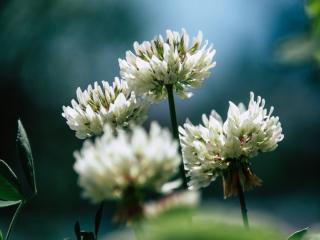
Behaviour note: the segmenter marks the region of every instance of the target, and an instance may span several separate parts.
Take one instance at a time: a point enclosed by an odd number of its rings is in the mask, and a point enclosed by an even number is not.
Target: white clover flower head
[[[178,151],[178,143],[172,137],[169,131],[160,127],[157,123],[152,122],[149,135],[142,127],[134,127],[130,133],[123,130],[119,130],[117,136],[113,135],[110,126],[106,125],[104,134],[94,142],[87,140],[84,144],[82,149],[74,154],[76,161],[74,168],[79,176],[79,184],[84,190],[83,195],[95,202],[99,202],[108,199],[116,199],[121,200],[128,188],[133,188],[137,191],[149,189],[150,190],[161,191],[161,189],[177,172],[178,167],[181,161]]]
[[[213,60],[215,53],[212,45],[209,46],[207,40],[202,45],[202,34],[201,30],[193,40],[189,46],[189,36],[183,28],[181,33],[169,30],[166,31],[166,37],[164,38],[160,35],[152,40],[141,43],[134,42],[134,53],[128,50],[126,54],[126,59],[119,59],[120,71],[122,78],[128,81],[129,87],[139,95],[149,95],[155,102],[167,97],[166,85],[172,85],[175,92],[182,98],[187,98],[192,95],[189,91],[190,88],[196,88],[200,87],[204,79],[208,78],[210,74],[209,70],[217,64]]]
[[[247,109],[242,103],[237,106],[231,102],[229,107],[227,120],[223,123],[221,118],[214,110],[209,117],[202,115],[203,124],[195,126],[187,120],[183,127],[179,128],[183,156],[185,169],[190,180],[188,184],[190,189],[196,189],[207,186],[219,176],[223,176],[225,194],[226,198],[237,194],[237,181],[240,181],[245,191],[261,184],[261,180],[251,171],[250,166],[249,159],[255,156],[260,152],[264,152],[273,151],[283,139],[281,124],[278,117],[272,116],[273,111],[273,107],[268,111],[265,107],[265,100],[258,96],[256,101],[252,91],[250,94],[250,101]]]
[[[237,106],[231,102],[229,107],[227,120],[224,124],[224,129],[226,140],[223,152],[225,158],[238,158],[242,157],[247,158],[251,158],[255,156],[260,152],[264,152],[273,151],[278,146],[278,142],[282,141],[284,137],[282,133],[281,123],[279,122],[279,118],[271,115],[274,109],[272,106],[269,111],[265,107],[265,100],[259,96],[255,100],[253,91],[250,94],[250,100],[247,110],[242,103]]]
[[[205,115],[202,115],[203,125],[194,126],[188,119],[183,127],[179,127],[181,145],[185,169],[190,180],[188,184],[190,190],[196,189],[207,186],[218,177],[222,170],[226,169],[228,167],[228,163],[222,160],[222,148],[224,143],[223,124],[220,116],[213,110],[209,118]]]
[[[94,135],[98,135],[102,133],[104,124],[108,123],[114,128],[128,127],[131,123],[138,124],[142,122],[146,119],[146,113],[149,103],[144,99],[136,97],[135,93],[130,91],[126,81],[116,78],[111,87],[107,81],[102,81],[102,87],[95,81],[93,88],[90,84],[83,92],[79,87],[77,90],[77,100],[71,100],[71,106],[63,106],[63,111],[62,115],[67,121],[67,123],[71,129],[75,131],[78,138],[83,139]]]

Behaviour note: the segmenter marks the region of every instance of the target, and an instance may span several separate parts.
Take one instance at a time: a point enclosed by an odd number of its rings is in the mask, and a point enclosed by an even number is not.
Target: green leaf
[[[4,161],[0,159],[0,184],[1,182],[0,189],[0,200],[5,201],[19,201],[23,199],[23,196],[20,190],[19,183],[17,178],[15,174],[8,165]]]
[[[0,208],[5,207],[6,207],[18,204],[22,201],[21,200],[17,201],[4,201],[0,199]]]
[[[0,231],[0,240],[3,240],[3,236],[1,230]]]
[[[18,120],[18,124],[17,141],[20,158],[20,163],[21,161],[22,168],[26,176],[27,180],[29,184],[33,190],[34,195],[35,194],[37,193],[37,189],[35,177],[34,162],[30,144],[28,139],[27,134],[22,124],[21,120]]]
[[[305,228],[301,230],[299,230],[295,232],[291,235],[289,236],[288,240],[301,240],[303,237],[307,232],[309,228],[308,226],[307,228]]]

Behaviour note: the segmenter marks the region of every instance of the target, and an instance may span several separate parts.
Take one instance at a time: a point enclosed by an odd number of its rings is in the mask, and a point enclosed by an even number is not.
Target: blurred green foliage
[[[306,11],[308,15],[312,21],[312,27],[314,31],[318,34],[320,34],[320,1],[316,0],[307,0],[306,3]]]
[[[311,38],[314,43],[314,51],[313,56],[319,66],[320,62],[320,1],[316,0],[308,0],[306,4],[306,11],[311,21]]]
[[[276,56],[277,61],[287,64],[309,64],[314,62],[316,67],[320,68],[320,0],[307,0],[305,6],[305,10],[310,20],[310,25],[307,31],[303,33],[296,36],[290,38],[281,43],[278,49]]]
[[[319,233],[317,234],[310,234],[303,238],[303,240],[320,240],[320,234]]]
[[[141,233],[141,239],[156,240],[196,240],[245,240],[282,240],[286,238],[278,231],[269,227],[252,227],[249,232],[242,225],[231,223],[224,223],[208,219],[204,220],[201,220],[201,216],[198,216],[197,219],[192,219],[190,215],[180,210],[165,215],[156,220],[146,224]]]

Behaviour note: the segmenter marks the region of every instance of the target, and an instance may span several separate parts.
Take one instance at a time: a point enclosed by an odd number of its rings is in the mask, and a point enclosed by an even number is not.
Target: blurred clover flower
[[[134,53],[127,51],[126,56],[126,60],[119,59],[120,70],[120,74],[122,78],[128,81],[129,87],[139,95],[148,94],[155,102],[167,97],[167,93],[166,86],[170,85],[177,94],[183,98],[187,98],[192,95],[187,89],[200,87],[202,81],[210,75],[209,69],[215,66],[213,59],[215,52],[212,46],[208,46],[208,40],[202,45],[202,34],[201,30],[193,40],[191,46],[189,46],[189,36],[183,28],[181,33],[169,30],[167,30],[165,40],[161,35],[150,41],[146,41],[141,44],[134,42]]]
[[[234,196],[238,194],[239,183],[243,190],[248,190],[253,187],[261,185],[261,180],[250,170],[250,158],[254,157],[260,152],[265,152],[272,151],[278,146],[278,142],[282,141],[283,137],[281,125],[278,117],[271,116],[273,110],[273,106],[269,111],[265,108],[265,100],[258,96],[256,101],[251,91],[248,109],[241,102],[238,107],[234,103],[230,102],[227,119],[224,123],[219,115],[214,110],[209,117],[202,115],[203,125],[194,126],[189,120],[179,129],[184,162],[187,174],[190,178],[189,185],[189,189],[195,189],[207,186],[219,176],[223,177],[225,197]]]
[[[178,143],[172,137],[169,131],[160,127],[157,123],[152,122],[149,135],[142,127],[134,127],[130,133],[123,130],[118,130],[117,136],[113,135],[110,126],[106,125],[104,130],[104,134],[93,143],[88,140],[86,140],[81,151],[75,153],[76,162],[74,166],[75,171],[79,174],[79,184],[84,190],[83,196],[88,198],[95,202],[100,202],[107,199],[112,199],[120,201],[121,208],[117,214],[117,220],[122,222],[142,213],[141,195],[145,191],[169,191],[168,186],[174,188],[178,186],[167,182],[177,173],[181,158],[178,152]]]
[[[79,87],[77,90],[77,101],[73,99],[71,102],[71,106],[63,107],[63,111],[62,115],[67,121],[67,123],[72,130],[76,131],[76,136],[81,139],[82,139],[96,135],[102,134],[104,124],[106,123],[110,124],[113,128],[122,127],[127,127],[132,123],[138,124],[146,119],[146,113],[149,104],[143,99],[136,97],[134,92],[129,91],[128,86],[126,81],[116,78],[111,87],[108,82],[102,80],[102,88],[96,81],[93,88],[90,84],[83,92]]]

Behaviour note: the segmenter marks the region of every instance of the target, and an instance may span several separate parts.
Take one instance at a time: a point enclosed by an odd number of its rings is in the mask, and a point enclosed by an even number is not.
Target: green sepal
[[[6,202],[4,201],[12,202],[19,201],[23,199],[23,196],[20,190],[20,186],[17,178],[15,174],[11,169],[7,163],[0,159],[0,198],[1,202]],[[2,205],[5,206],[9,206],[3,203]],[[7,203],[11,206],[13,204]],[[1,208],[1,203],[0,206]]]
[[[35,173],[33,157],[30,144],[28,138],[27,134],[25,130],[21,121],[22,120],[18,120],[18,121],[17,142],[20,160],[21,165],[24,173],[29,184],[32,189],[34,195],[37,194],[37,189],[35,177]]]
[[[307,232],[309,228],[310,227],[306,227],[306,228],[299,230],[295,232],[288,237],[288,240],[301,240]]]

